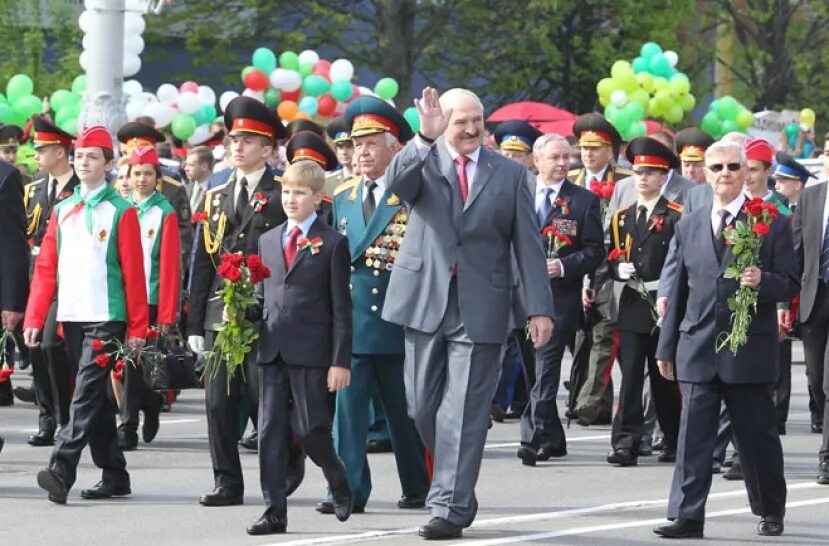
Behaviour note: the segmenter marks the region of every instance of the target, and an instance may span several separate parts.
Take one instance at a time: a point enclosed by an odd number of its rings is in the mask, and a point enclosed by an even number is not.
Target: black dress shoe
[[[652,447],[653,451],[661,451],[665,448],[664,440],[665,439],[660,437],[653,441]]]
[[[397,503],[397,507],[401,509],[417,509],[425,507],[425,497],[418,497],[404,496],[399,499]]]
[[[712,474],[720,474],[722,471],[722,464],[718,462],[713,462],[712,465]]]
[[[704,525],[702,521],[691,520],[679,518],[668,524],[653,528],[653,532],[658,535],[667,538],[702,538]]]
[[[783,534],[784,528],[783,518],[776,516],[766,516],[760,519],[756,533],[761,536],[779,536]]]
[[[743,480],[744,478],[741,466],[739,462],[736,461],[732,463],[731,468],[726,472],[722,474],[724,479],[733,481],[736,480]]]
[[[118,446],[124,451],[133,451],[137,449],[138,441],[138,437],[136,432],[132,432],[124,430],[119,430],[117,434],[118,438],[117,437]]]
[[[545,461],[551,458],[558,458],[563,457],[567,455],[567,451],[566,447],[560,447],[554,448],[547,446],[543,446],[538,450],[537,455],[537,460],[541,461]]]
[[[34,390],[30,388],[21,387],[17,386],[19,387],[14,387],[12,391],[14,396],[15,397],[22,402],[29,403],[35,403],[35,397]]]
[[[144,409],[144,421],[142,427],[142,438],[145,443],[151,443],[158,433],[160,425],[160,421],[161,399],[159,395],[155,394],[153,396],[153,401],[150,405],[150,407]]]
[[[649,444],[641,443],[639,449],[639,455],[642,456],[648,457],[653,455],[654,451],[651,444]]]
[[[243,495],[239,494],[235,494],[221,487],[217,487],[213,492],[201,496],[199,500],[200,504],[204,506],[220,506],[243,505]]]
[[[37,434],[29,436],[28,440],[28,444],[32,446],[38,447],[45,446],[50,446],[54,445],[55,431],[53,430],[40,430]]]
[[[811,433],[820,434],[822,434],[823,430],[823,423],[815,422],[813,422],[812,421],[810,431],[811,429]]]
[[[316,511],[322,514],[335,514],[335,510],[334,503],[328,500],[324,500],[317,503],[315,507]],[[351,512],[353,514],[361,514],[365,512],[365,506],[353,506]]]
[[[673,448],[664,448],[656,460],[660,463],[676,463],[676,450]]]
[[[81,498],[93,500],[127,496],[131,494],[131,489],[130,484],[123,484],[110,482],[102,480],[92,487],[92,488],[81,490]]]
[[[785,423],[779,423],[777,429],[778,427],[778,435],[786,435],[786,427]]]
[[[517,457],[522,460],[522,464],[526,466],[535,466],[537,459],[537,451],[533,448],[529,446],[522,445],[517,452]]]
[[[392,452],[392,445],[390,440],[372,440],[367,442],[366,447],[366,452],[371,454],[384,453]]]
[[[827,485],[825,484],[829,484],[829,461],[822,461],[819,466],[819,470],[817,478],[817,483]]]
[[[256,451],[258,450],[258,431],[254,430],[249,434],[243,437],[238,443],[241,446],[249,450]]]
[[[334,513],[339,522],[344,522],[348,520],[353,510],[353,493],[349,486],[346,484],[345,488],[338,492],[332,491]]]
[[[499,423],[503,423],[506,417],[506,413],[504,409],[501,405],[497,404],[493,404],[491,411],[491,416],[492,420]]]
[[[287,527],[286,521],[275,515],[269,514],[267,512],[251,525],[246,530],[249,535],[265,535],[286,533]]]
[[[62,478],[55,472],[51,469],[47,468],[40,471],[37,476],[37,482],[40,487],[48,492],[48,500],[57,504],[66,504],[68,493],[68,488]]]
[[[585,426],[598,426],[611,424],[612,420],[612,416],[611,411],[599,408],[584,406],[578,410],[578,424]]]
[[[638,457],[632,454],[631,450],[624,448],[620,448],[609,453],[607,457],[607,462],[621,467],[634,466],[638,465]]]
[[[14,405],[14,396],[10,391],[9,393],[0,395],[0,406],[10,406]]]
[[[462,527],[454,524],[445,519],[436,517],[431,519],[428,523],[419,529],[418,534],[422,537],[428,540],[443,540],[455,538],[460,538],[462,535]]]
[[[5,442],[5,441],[3,437],[0,437],[0,451],[1,453]]]

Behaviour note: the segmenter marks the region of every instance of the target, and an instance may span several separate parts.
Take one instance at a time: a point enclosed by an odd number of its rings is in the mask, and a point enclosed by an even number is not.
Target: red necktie
[[[469,188],[466,170],[466,166],[470,160],[470,158],[466,156],[460,155],[454,161],[459,165],[458,174],[459,185],[462,201],[465,205],[468,196]]]
[[[301,230],[298,225],[293,227],[289,234],[288,240],[283,250],[285,260],[287,269],[291,268],[297,253],[298,247],[297,242],[298,238],[301,234]]]

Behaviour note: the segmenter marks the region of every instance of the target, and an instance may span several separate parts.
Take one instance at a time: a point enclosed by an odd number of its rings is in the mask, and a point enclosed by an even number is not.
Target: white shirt
[[[826,230],[827,222],[829,222],[829,192],[828,190],[824,206],[823,213],[823,219],[821,235],[823,236]],[[825,182],[823,183],[829,184],[829,182]]]
[[[585,167],[585,185],[588,185],[594,178],[599,181],[603,180],[606,172],[609,167],[608,163],[602,170],[597,173],[594,173]]]
[[[311,226],[317,218],[317,212],[312,212],[306,219],[299,223],[289,219],[285,230],[282,235],[282,244],[283,248],[286,246],[291,232],[295,226],[299,225],[302,237],[307,237],[309,231]]]
[[[91,190],[87,191],[85,186],[81,183],[81,196],[84,201],[90,199],[102,191],[108,185],[104,182],[96,188]]]
[[[465,169],[468,186],[468,190],[471,195],[476,169],[478,162],[481,148],[480,147],[465,156],[469,158],[469,160],[466,164]],[[444,142],[454,163],[457,158],[461,155],[455,151],[448,143]],[[459,175],[459,165],[455,162],[455,170]]]
[[[49,186],[47,188],[47,196],[49,191],[51,191],[51,185],[53,180],[57,181],[55,193],[56,199],[62,192],[67,185],[74,174],[74,171],[71,167],[66,173],[60,176],[53,176],[50,174],[47,182]]]
[[[729,224],[737,216],[742,208],[746,198],[744,194],[740,193],[737,198],[723,207],[714,202],[712,207],[711,218],[712,232],[716,233],[720,225],[721,219],[719,212],[722,208],[726,209],[728,213],[726,217]]]
[[[374,181],[376,185],[373,189],[373,193],[375,201],[375,204],[379,204],[386,190],[386,176],[385,174],[380,177]],[[367,198],[368,194],[368,188],[367,183],[370,179],[363,174],[363,179],[364,183],[363,188],[363,194],[362,199],[364,203]]]
[[[203,181],[195,181],[191,182],[193,185],[191,192],[190,199],[190,204],[191,210],[195,211],[198,207],[201,202],[203,196],[207,189],[209,178],[207,178]]]
[[[646,218],[650,218],[654,208],[661,195],[644,202],[640,200],[642,199],[637,200],[636,207],[636,215],[638,220],[639,210],[639,206],[645,206],[646,210]]]
[[[538,180],[536,184],[535,199],[535,211],[538,212],[545,201],[545,188],[551,188],[552,190],[549,197],[551,203],[553,203],[559,194],[565,179],[562,180],[549,186]]]
[[[263,166],[261,169],[248,174],[243,173],[238,168],[236,171],[236,182],[234,189],[234,206],[238,198],[241,189],[241,184],[238,182],[243,178],[245,178],[247,185],[247,189],[249,201],[252,199],[261,180],[267,168]]]

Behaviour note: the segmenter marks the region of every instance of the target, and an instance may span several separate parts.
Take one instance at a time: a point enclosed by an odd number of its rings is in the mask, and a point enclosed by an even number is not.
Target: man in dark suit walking
[[[552,329],[553,305],[525,167],[483,147],[483,107],[477,95],[465,89],[452,89],[439,98],[436,90],[427,87],[417,104],[421,123],[420,133],[394,159],[389,169],[389,189],[411,207],[405,238],[394,263],[382,318],[405,327],[405,384],[409,411],[426,446],[434,455],[435,467],[427,503],[433,518],[418,531],[426,539],[460,538],[463,528],[471,524],[478,510],[475,492],[489,420],[490,404],[497,383],[501,348],[508,333],[513,281],[512,255],[522,278],[522,300],[527,307],[530,333],[537,350],[548,342]]]
[[[256,285],[257,304],[252,318],[261,319],[258,360],[261,370],[259,405],[260,427],[259,452],[261,485],[267,508],[265,512],[247,531],[253,535],[285,533],[287,524],[286,479],[288,456],[289,430],[298,436],[308,455],[323,471],[333,498],[334,513],[341,522],[348,519],[352,509],[353,498],[345,468],[335,452],[326,394],[347,387],[350,381],[352,342],[352,308],[349,288],[350,266],[348,240],[320,219],[315,211],[321,202],[325,176],[318,164],[309,160],[290,165],[284,175],[281,199],[288,221],[260,237],[258,248],[263,264],[271,270],[271,276]]]
[[[557,135],[544,135],[536,140],[533,153],[538,170],[538,179],[533,190],[536,214],[540,232],[550,225],[571,242],[555,251],[556,237],[543,238],[547,253],[547,272],[555,304],[553,319],[556,326],[550,342],[540,349],[536,356],[535,382],[530,393],[530,403],[522,414],[521,445],[517,453],[524,465],[535,466],[537,459],[566,456],[566,439],[558,414],[556,399],[560,377],[561,362],[566,346],[571,343],[580,320],[582,278],[593,272],[604,259],[604,237],[601,223],[599,199],[594,193],[567,180],[570,146],[564,138]]]
[[[667,516],[673,523],[654,528],[655,534],[673,538],[702,537],[706,502],[712,479],[711,456],[715,442],[720,403],[724,400],[730,416],[737,447],[741,454],[751,511],[761,517],[758,534],[766,536],[782,535],[786,494],[782,450],[778,434],[772,390],[779,373],[776,303],[791,299],[799,287],[791,230],[786,219],[780,216],[772,223],[770,233],[763,238],[759,256],[761,267],[747,267],[738,279],[724,279],[723,272],[735,259],[723,236],[725,228],[744,218],[743,184],[747,175],[746,157],[741,144],[720,141],[707,149],[705,157],[707,177],[714,191],[712,204],[696,210],[679,221],[675,232],[677,267],[667,312],[663,323],[656,355],[662,376],[680,381],[683,399],[676,463]],[[731,329],[731,314],[727,302],[740,285],[758,290],[758,303],[752,319],[747,342],[735,355],[729,350],[715,351],[717,335]]]

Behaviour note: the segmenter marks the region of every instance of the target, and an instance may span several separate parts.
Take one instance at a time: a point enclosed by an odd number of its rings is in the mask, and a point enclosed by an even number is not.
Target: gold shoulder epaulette
[[[165,183],[175,186],[182,186],[182,183],[167,175],[162,175],[162,181]]]
[[[582,169],[578,168],[580,169],[572,169],[568,170],[566,177],[576,176],[579,174]]]
[[[32,181],[26,184],[25,184],[24,188],[28,189],[29,188],[33,186],[35,186],[47,180],[47,178],[40,178]]]
[[[229,182],[220,185],[213,188],[208,189],[205,194],[212,194],[220,190],[221,190],[227,186]]]
[[[684,207],[680,204],[670,200],[668,200],[667,205],[668,208],[677,212],[682,213],[684,212]]]
[[[616,167],[613,171],[617,174],[620,174],[626,176],[630,176],[634,175],[634,171],[633,170],[620,167]]]
[[[346,191],[351,189],[360,183],[360,177],[354,176],[335,188],[333,192],[335,196]]]

